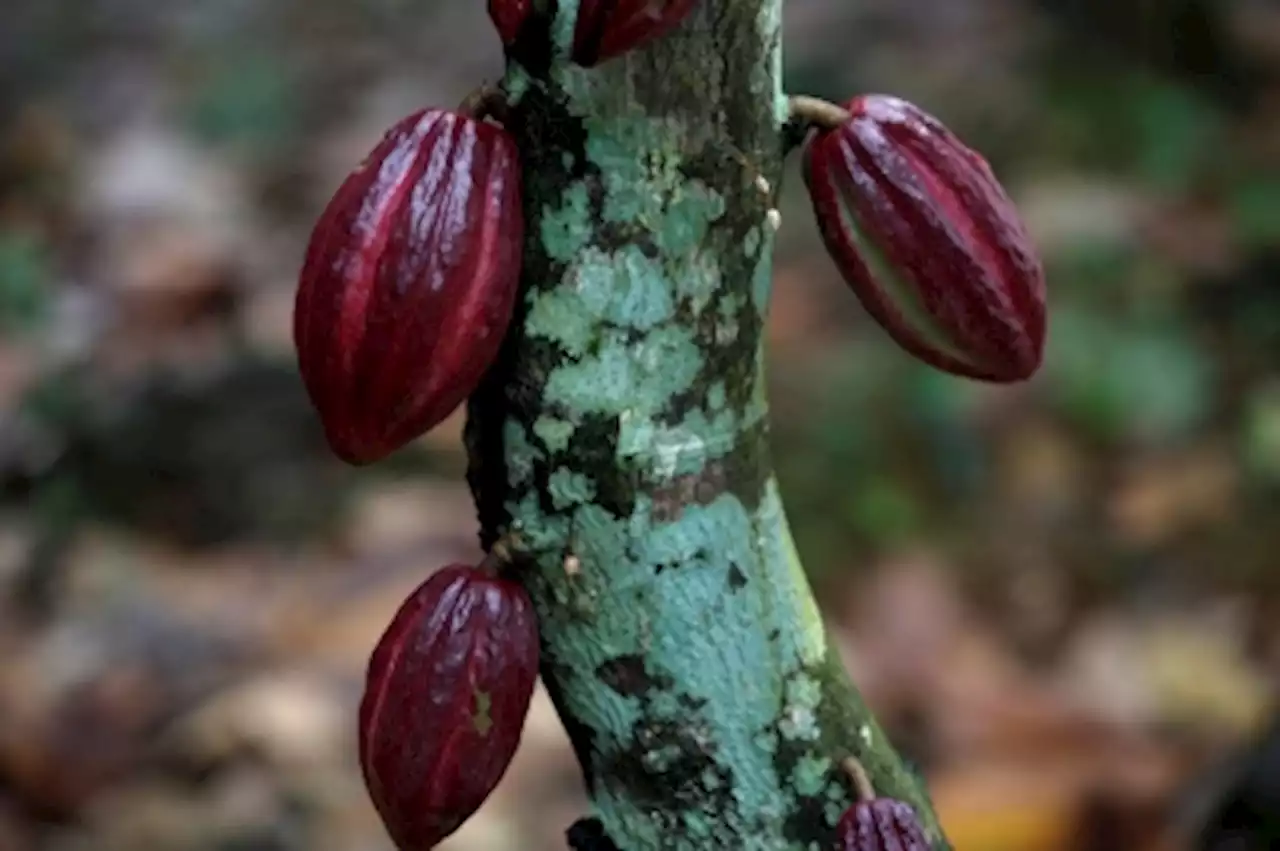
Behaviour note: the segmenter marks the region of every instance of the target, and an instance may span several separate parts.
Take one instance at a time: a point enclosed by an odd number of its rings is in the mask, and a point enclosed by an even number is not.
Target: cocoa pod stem
[[[805,95],[793,95],[788,98],[789,117],[794,121],[801,121],[810,126],[826,129],[833,129],[841,126],[851,118],[850,112],[841,106],[819,98]]]
[[[508,113],[508,105],[505,93],[498,85],[486,83],[471,91],[461,102],[457,110],[461,114],[466,115],[477,120],[493,119],[500,124],[504,123],[503,119]]]
[[[500,537],[492,544],[477,568],[488,576],[497,576],[525,556],[523,539],[517,532],[507,532]]]
[[[848,777],[858,798],[863,801],[870,800],[876,797],[874,787],[868,773],[860,760],[850,755],[842,761],[841,765]]]

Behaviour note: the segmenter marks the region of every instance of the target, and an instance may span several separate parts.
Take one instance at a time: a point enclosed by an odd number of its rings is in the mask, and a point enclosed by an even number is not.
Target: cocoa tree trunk
[[[936,850],[948,848],[919,780],[904,766],[849,681],[825,630],[793,545],[770,460],[762,333],[770,295],[775,201],[783,163],[786,110],[780,58],[782,0],[707,0],[675,34],[646,50],[588,71],[565,64],[576,2],[544,0],[555,22],[514,49],[503,84],[511,109],[504,119],[523,152],[527,230],[523,299],[502,357],[468,407],[469,475],[487,544],[515,529],[537,559],[524,575],[539,612],[544,652],[542,674],[580,760],[595,813],[619,849],[813,849],[830,846],[835,821],[852,798],[839,761],[852,754],[864,763],[879,792],[914,804]]]

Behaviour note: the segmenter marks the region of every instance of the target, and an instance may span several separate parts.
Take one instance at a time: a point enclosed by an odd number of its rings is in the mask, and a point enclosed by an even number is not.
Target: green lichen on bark
[[[508,58],[506,121],[522,152],[527,229],[523,300],[498,364],[469,403],[469,473],[486,545],[513,528],[535,558],[522,575],[538,609],[544,650],[542,675],[577,751],[595,811],[620,849],[816,849],[829,846],[836,820],[852,797],[838,763],[849,754],[863,760],[880,793],[914,803],[938,849],[947,848],[921,785],[900,761],[851,685],[830,643],[792,543],[769,458],[762,333],[768,305],[774,232],[769,220],[782,170],[786,108],[780,77],[781,0],[706,2],[680,30],[651,48],[587,71],[564,63],[576,8],[573,0],[542,4],[548,24],[527,28]]]

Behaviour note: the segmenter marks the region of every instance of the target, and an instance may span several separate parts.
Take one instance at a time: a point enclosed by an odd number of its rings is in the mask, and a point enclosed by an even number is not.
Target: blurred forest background
[[[1248,757],[1271,727],[1280,668],[1280,4],[1275,0],[786,0],[788,90],[841,100],[867,90],[902,95],[936,114],[987,156],[1023,209],[1050,270],[1050,339],[1044,372],[1023,387],[984,388],[913,364],[864,315],[821,251],[795,161],[788,168],[770,333],[776,457],[798,544],[851,670],[899,744],[926,775],[957,851],[1141,851],[1188,848],[1234,777],[1253,772],[1233,811],[1280,811],[1280,754]],[[393,121],[424,104],[454,106],[475,84],[501,76],[501,53],[480,0],[8,0],[0,25],[0,846],[2,851],[388,851],[354,758],[354,712],[368,651],[402,596],[432,568],[477,553],[457,418],[393,460],[356,473],[328,457],[296,374],[289,334],[293,289],[308,229],[331,192]],[[577,770],[549,701],[538,694],[516,765],[486,807],[446,844],[449,851],[552,851],[584,806]]]

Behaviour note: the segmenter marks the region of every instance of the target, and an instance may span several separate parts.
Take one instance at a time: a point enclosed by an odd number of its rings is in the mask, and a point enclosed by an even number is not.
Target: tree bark
[[[542,0],[545,23],[527,29],[508,56],[505,122],[522,150],[527,231],[522,300],[500,360],[468,407],[469,474],[486,545],[513,530],[534,558],[522,574],[539,612],[543,647],[542,675],[575,748],[595,813],[621,851],[759,849],[795,851],[831,847],[835,822],[853,797],[839,761],[852,754],[864,763],[879,792],[914,804],[936,850],[947,848],[921,783],[902,763],[849,681],[820,617],[791,538],[770,460],[763,346],[787,108],[781,82],[781,0],[705,0],[680,29],[649,48],[587,71],[566,63],[576,0]]]

